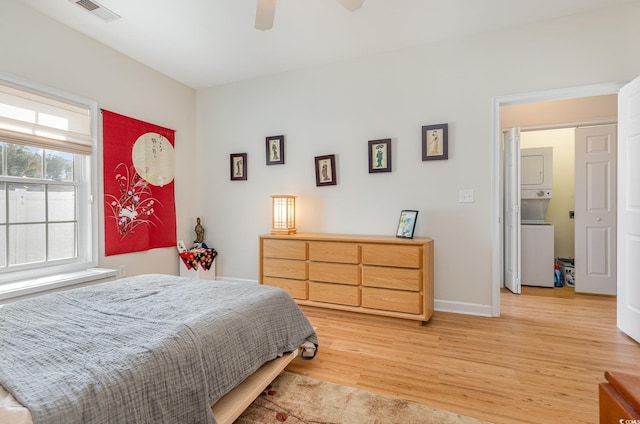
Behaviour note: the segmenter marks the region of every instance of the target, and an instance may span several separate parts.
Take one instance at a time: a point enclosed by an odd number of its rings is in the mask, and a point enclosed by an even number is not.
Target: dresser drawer
[[[308,299],[308,289],[307,282],[303,280],[285,279],[281,278],[267,277],[263,277],[263,284],[266,285],[278,287],[283,289],[287,291],[293,298],[297,299],[304,300]]]
[[[360,290],[358,286],[353,286],[337,284],[325,283],[309,282],[309,300],[328,303],[352,306],[360,306]]]
[[[418,269],[412,269],[396,268],[373,266],[363,266],[362,271],[362,285],[366,286],[384,288],[389,288],[401,290],[420,291],[422,287],[422,272]]]
[[[358,265],[337,263],[317,262],[309,262],[309,280],[323,282],[342,283],[340,284],[356,285],[360,284],[360,269]]]
[[[301,260],[305,260],[307,255],[306,246],[306,241],[271,239],[263,239],[263,257],[268,258],[296,259]]]
[[[303,261],[284,259],[265,258],[263,261],[263,276],[287,278],[292,279],[306,280],[308,275],[307,270],[307,263]]]
[[[415,314],[422,314],[422,297],[421,293],[404,291],[383,289],[379,288],[362,287],[362,306],[368,308],[382,310]]]
[[[359,261],[359,249],[358,244],[354,243],[338,242],[321,242],[313,241],[309,243],[309,260],[315,261],[345,263],[357,264]]]
[[[378,244],[361,244],[362,254],[362,263],[369,265],[378,265],[396,267],[419,268],[422,266],[422,248],[418,246],[390,245]]]

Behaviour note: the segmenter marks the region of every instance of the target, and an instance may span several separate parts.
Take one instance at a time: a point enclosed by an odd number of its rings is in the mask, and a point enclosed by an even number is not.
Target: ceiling
[[[68,0],[13,0],[20,1],[188,86],[197,89],[381,52],[394,50],[445,39],[615,6],[636,0],[366,0],[362,8],[352,13],[333,0],[277,0],[273,30],[261,31],[254,29],[256,0],[96,0],[122,18],[108,23]]]

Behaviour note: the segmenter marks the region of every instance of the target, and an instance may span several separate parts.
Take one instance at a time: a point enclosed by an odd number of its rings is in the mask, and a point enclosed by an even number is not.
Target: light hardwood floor
[[[604,380],[604,370],[618,370],[640,374],[640,345],[616,329],[615,298],[574,294],[572,290],[524,287],[522,296],[503,291],[501,298],[501,318],[491,318],[436,312],[425,327],[409,321],[310,308],[302,308],[317,330],[320,345],[317,357],[311,361],[294,361],[286,370],[320,379],[414,401],[434,407],[498,423],[598,423],[598,383]]]

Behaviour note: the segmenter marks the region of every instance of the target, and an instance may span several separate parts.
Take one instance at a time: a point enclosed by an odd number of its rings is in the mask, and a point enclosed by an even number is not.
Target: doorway
[[[582,293],[616,295],[616,161],[616,143],[617,124],[613,123],[608,125],[584,126],[543,130],[520,131],[521,179],[521,282],[522,286],[555,287],[553,270],[556,259],[560,267],[559,274],[565,286],[575,287],[576,292]],[[615,106],[616,96],[603,96],[589,100],[610,103],[613,114],[617,112]],[[541,199],[539,187],[548,187]],[[505,275],[505,285],[509,286],[509,275]],[[509,250],[510,244],[505,242],[505,250]],[[544,177],[549,180],[545,186]]]
[[[563,279],[563,286],[572,288],[574,284],[571,263],[575,257],[575,239],[574,200],[576,187],[574,178],[575,170],[575,127],[551,129],[521,131],[520,153],[522,158],[521,176],[522,200],[521,226],[522,230],[521,245],[521,258],[522,266],[521,281],[523,286],[530,286],[552,288],[556,285],[553,270],[557,257],[561,266],[560,275]],[[536,184],[540,177],[537,172],[533,175],[526,176],[522,174],[538,170],[539,166],[530,163],[527,171],[525,158],[539,158],[542,152],[547,153],[544,158],[546,163],[552,170],[549,174],[549,194],[543,198],[536,198],[538,193],[537,184],[525,185],[527,179]]]
[[[500,316],[500,291],[504,284],[504,272],[505,264],[503,224],[506,218],[504,214],[504,176],[502,142],[502,128],[519,127],[529,130],[538,129],[550,129],[582,125],[599,125],[617,122],[617,112],[604,112],[600,106],[584,108],[579,104],[592,101],[596,104],[601,100],[608,99],[609,104],[616,103],[617,93],[622,85],[616,84],[599,85],[502,97],[494,99],[494,213],[496,217],[494,224],[493,251],[493,301],[492,316]],[[527,109],[535,113],[513,114],[514,111],[521,112]],[[514,118],[517,114],[526,118]]]

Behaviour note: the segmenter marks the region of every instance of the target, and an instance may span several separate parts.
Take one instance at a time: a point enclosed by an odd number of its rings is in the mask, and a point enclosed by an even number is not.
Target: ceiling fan
[[[258,0],[257,7],[255,24],[255,28],[261,30],[267,30],[273,27],[276,0]],[[364,0],[335,0],[348,10],[353,12],[363,6]]]

